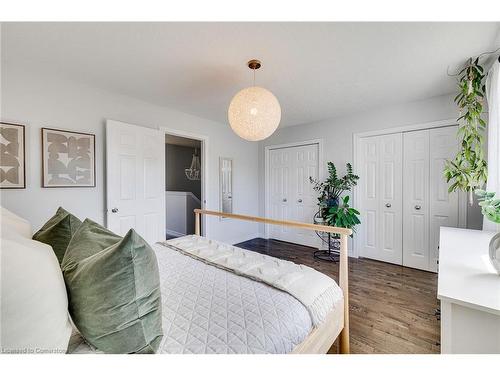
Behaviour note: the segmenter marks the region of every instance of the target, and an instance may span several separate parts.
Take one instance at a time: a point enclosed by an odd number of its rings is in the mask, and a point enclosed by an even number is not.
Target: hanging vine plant
[[[486,122],[481,118],[483,109],[483,104],[485,93],[485,86],[483,83],[485,76],[483,67],[479,63],[479,57],[474,60],[471,58],[467,61],[466,65],[458,74],[458,85],[459,93],[454,99],[460,110],[460,116],[457,120],[459,123],[458,136],[460,140],[460,149],[453,160],[447,160],[444,169],[444,175],[448,183],[451,182],[448,190],[450,193],[459,190],[467,192],[469,197],[469,204],[473,205],[473,193],[476,189],[480,189],[486,182],[487,178],[487,164],[484,154],[484,132],[486,128]]]

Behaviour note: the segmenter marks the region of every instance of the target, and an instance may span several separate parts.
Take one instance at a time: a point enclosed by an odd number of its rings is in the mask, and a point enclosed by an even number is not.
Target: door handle
[[[302,199],[298,199],[298,203],[302,203]]]
[[[417,210],[420,210],[421,208],[421,206],[419,205],[415,205],[415,207],[413,207]]]
[[[119,209],[118,211],[118,208],[114,208],[110,211],[113,213],[118,213]]]
[[[390,208],[391,207],[391,203],[387,203],[386,202],[385,207]]]
[[[285,198],[282,199],[283,202],[287,202],[287,199]]]

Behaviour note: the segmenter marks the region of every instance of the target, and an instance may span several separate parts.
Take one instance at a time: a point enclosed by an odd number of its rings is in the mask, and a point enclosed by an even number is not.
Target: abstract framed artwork
[[[95,135],[57,129],[45,128],[41,128],[42,140],[42,186],[47,188],[56,187],[95,187]]]
[[[24,125],[0,122],[0,189],[22,189],[26,188],[25,148],[25,127]]]

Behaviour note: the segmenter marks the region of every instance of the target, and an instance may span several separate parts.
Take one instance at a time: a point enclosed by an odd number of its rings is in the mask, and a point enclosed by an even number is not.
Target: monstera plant
[[[475,59],[470,58],[463,69],[458,74],[458,94],[454,99],[460,110],[460,116],[457,120],[459,123],[458,135],[460,142],[460,148],[453,160],[447,160],[444,170],[444,175],[447,182],[451,182],[449,189],[450,193],[457,190],[461,190],[468,193],[469,199],[469,204],[473,205],[473,192],[483,186],[487,179],[487,164],[484,154],[484,133],[486,126],[486,122],[482,119],[483,103],[485,92],[485,86],[483,82],[486,75],[482,67],[479,63],[479,57]]]

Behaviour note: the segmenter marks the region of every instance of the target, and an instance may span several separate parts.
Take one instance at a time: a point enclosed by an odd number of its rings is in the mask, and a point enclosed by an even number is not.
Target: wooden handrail
[[[215,211],[198,209],[194,209],[195,217],[195,235],[201,235],[200,224],[200,215],[209,215],[243,220],[261,223],[301,228],[303,229],[338,234],[340,235],[339,281],[339,286],[342,290],[344,299],[344,326],[339,336],[339,347],[340,353],[348,354],[350,350],[349,329],[349,306],[348,283],[348,249],[347,244],[348,240],[348,236],[352,234],[352,230],[348,228],[337,227],[292,221],[288,221],[265,218],[253,216],[227,213]]]
[[[308,223],[299,222],[295,221],[289,221],[265,218],[253,216],[236,214],[225,213],[216,211],[205,210],[199,209],[194,209],[195,213],[222,217],[231,218],[262,223],[269,224],[295,227],[317,231],[325,232],[349,236],[352,234],[352,230],[348,228],[338,227]]]

